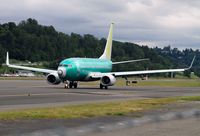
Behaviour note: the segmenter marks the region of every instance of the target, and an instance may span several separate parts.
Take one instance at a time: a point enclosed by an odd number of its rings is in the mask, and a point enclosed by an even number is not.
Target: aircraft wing
[[[35,68],[31,67],[21,66],[9,64],[9,55],[7,51],[6,61],[6,65],[9,67],[19,69],[32,71],[36,72],[47,73],[47,74],[57,72],[56,70],[52,70],[39,68]]]
[[[150,70],[138,71],[134,71],[120,72],[112,72],[106,74],[111,74],[117,77],[120,76],[124,76],[139,75],[148,74],[161,73],[176,72],[181,72],[191,69],[192,66],[194,62],[196,56],[195,55],[189,67],[188,68],[178,69],[170,69],[156,70]]]
[[[116,62],[112,62],[113,65],[118,64],[128,63],[132,62],[136,62],[150,60],[148,59],[139,59],[135,60],[131,60],[125,61]]]
[[[192,66],[195,59],[195,55],[191,63],[191,64],[188,68],[178,69],[171,69],[155,70],[150,70],[138,71],[134,71],[118,72],[114,72],[102,73],[98,72],[97,74],[97,72],[93,72],[88,75],[92,78],[96,78],[94,79],[100,78],[108,74],[113,75],[116,77],[125,76],[141,75],[145,74],[149,74],[162,73],[177,72],[181,72],[191,69]]]
[[[182,72],[186,70],[187,69],[165,69],[163,70],[151,70],[137,71],[133,71],[119,72],[115,72],[103,73],[95,72],[91,72],[88,77],[95,79],[99,79],[104,76],[108,75],[112,75],[116,77],[125,76],[130,76],[139,75],[148,74],[161,73],[176,72]]]
[[[182,72],[186,70],[184,69],[168,69],[164,70],[150,70],[138,71],[134,71],[120,72],[113,72],[109,73],[117,77],[121,76],[125,76],[138,75],[148,74],[161,73],[176,72]]]

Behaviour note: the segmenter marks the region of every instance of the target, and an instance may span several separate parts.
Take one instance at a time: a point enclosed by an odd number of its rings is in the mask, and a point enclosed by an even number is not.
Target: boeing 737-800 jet
[[[184,71],[190,69],[194,61],[194,58],[189,68],[177,69],[152,70],[138,71],[115,72],[111,72],[112,70],[112,65],[124,63],[140,61],[145,60],[145,59],[116,62],[112,62],[111,59],[112,48],[113,26],[113,22],[110,27],[109,34],[107,40],[107,41],[103,54],[98,58],[69,58],[62,61],[60,63],[57,70],[44,69],[21,66],[9,64],[9,56],[7,51],[6,64],[7,66],[13,68],[28,70],[38,72],[46,73],[47,75],[47,79],[48,83],[55,85],[56,85],[62,82],[67,84],[65,85],[69,87],[70,88],[77,88],[77,82],[80,81],[95,81],[100,80],[100,87],[101,89],[105,88],[106,89],[110,86],[114,85],[116,81],[116,77],[123,77],[137,75],[149,74],[156,73],[178,72]]]

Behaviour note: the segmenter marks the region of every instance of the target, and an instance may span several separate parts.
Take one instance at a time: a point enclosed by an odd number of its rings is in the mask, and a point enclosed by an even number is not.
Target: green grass
[[[192,96],[188,97],[181,97],[180,99],[184,101],[200,101],[200,96]]]
[[[137,86],[154,86],[169,87],[200,87],[200,80],[170,80],[166,81],[159,80],[157,81],[142,81],[138,82]]]
[[[200,87],[200,80],[198,79],[173,79],[167,78],[169,79],[160,78],[156,78],[152,79],[152,78],[147,80],[143,80],[137,79],[135,80],[139,82],[136,84],[132,84],[129,86],[151,86],[168,87]],[[118,79],[116,85],[119,86],[125,86],[126,84],[125,85],[125,80],[123,79]],[[129,80],[133,80],[135,79],[131,79]]]
[[[19,110],[0,112],[0,120],[10,120],[31,119],[64,119],[81,118],[85,118],[103,116],[123,116],[130,115],[130,114],[148,110],[158,108],[164,105],[181,101],[198,101],[200,100],[200,96],[197,96],[193,97],[184,97],[166,98],[154,99],[136,100],[132,100],[117,102],[98,103],[94,104],[84,104],[80,105],[66,106],[50,108],[45,108],[29,109]]]

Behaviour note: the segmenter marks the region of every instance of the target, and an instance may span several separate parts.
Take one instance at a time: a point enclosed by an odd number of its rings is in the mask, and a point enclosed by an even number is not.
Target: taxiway
[[[98,88],[98,85],[94,86],[87,86],[83,85],[76,89],[65,89],[62,85],[54,86],[50,85],[44,80],[0,80],[0,111],[14,109],[23,108],[44,107],[55,106],[59,106],[71,104],[77,104],[95,102],[101,102],[117,100],[132,99],[137,99],[160,98],[166,97],[183,96],[191,96],[200,95],[200,88],[196,87],[125,87],[127,86],[119,87],[115,86],[111,87],[107,90],[102,90]]]

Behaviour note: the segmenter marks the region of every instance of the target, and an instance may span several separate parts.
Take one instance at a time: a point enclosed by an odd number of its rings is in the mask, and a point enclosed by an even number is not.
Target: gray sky
[[[59,31],[70,34],[72,32],[83,34],[89,33],[94,35],[99,38],[107,37],[110,22],[115,22],[114,39],[116,40],[133,42],[148,45],[161,47],[169,45],[181,49],[188,48],[192,48],[196,49],[200,48],[200,0],[0,0],[0,23],[11,22],[17,22],[30,18],[36,18],[41,25],[52,25]]]

